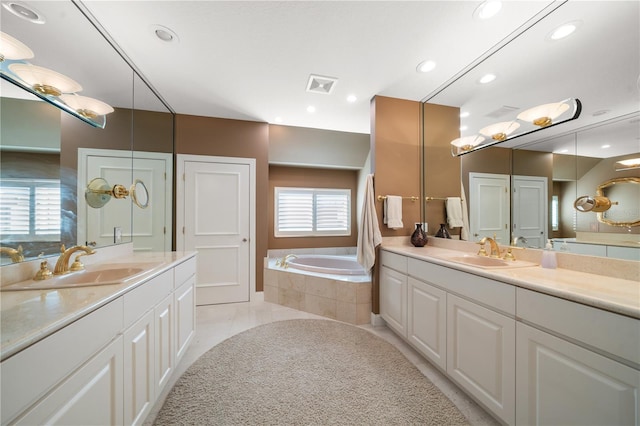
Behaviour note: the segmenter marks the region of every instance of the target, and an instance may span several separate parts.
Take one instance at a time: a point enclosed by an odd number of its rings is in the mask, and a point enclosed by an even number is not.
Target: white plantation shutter
[[[45,240],[56,241],[60,239],[61,220],[60,181],[49,179],[3,179],[0,183],[0,234],[3,239],[26,241],[41,241]]]
[[[275,187],[275,228],[274,233],[276,237],[321,236],[343,236],[351,234],[351,198],[350,190],[337,189],[291,188]]]

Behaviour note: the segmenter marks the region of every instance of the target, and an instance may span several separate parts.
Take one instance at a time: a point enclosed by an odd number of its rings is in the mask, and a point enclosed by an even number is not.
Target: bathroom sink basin
[[[104,285],[121,284],[131,280],[149,271],[160,263],[144,264],[136,263],[134,264],[119,264],[99,265],[83,271],[74,272],[64,275],[58,276],[45,280],[29,280],[7,286],[2,287],[0,291],[31,290],[44,290],[68,288]]]
[[[516,260],[506,260],[469,254],[464,254],[466,255],[442,257],[444,260],[488,269],[501,268],[508,268],[523,267],[536,266],[536,263]]]

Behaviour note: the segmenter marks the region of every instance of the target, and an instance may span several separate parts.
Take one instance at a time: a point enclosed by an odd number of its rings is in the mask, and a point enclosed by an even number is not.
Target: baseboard
[[[386,326],[386,322],[385,321],[381,316],[380,314],[376,314],[372,312],[371,315],[371,325],[375,327],[382,326]]]

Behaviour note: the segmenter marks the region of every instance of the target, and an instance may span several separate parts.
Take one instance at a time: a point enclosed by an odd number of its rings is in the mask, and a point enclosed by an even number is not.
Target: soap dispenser
[[[547,243],[543,252],[542,257],[541,265],[543,268],[554,269],[557,267],[557,263],[556,254],[554,250],[553,251],[553,246],[550,238]]]

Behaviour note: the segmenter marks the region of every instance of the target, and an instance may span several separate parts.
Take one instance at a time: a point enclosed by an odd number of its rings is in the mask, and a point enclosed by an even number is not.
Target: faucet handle
[[[485,243],[486,241],[484,239],[475,243],[481,246],[481,247],[477,254],[477,255],[482,256],[487,256],[487,253],[485,249]]]
[[[40,268],[36,273],[33,279],[36,280],[41,280],[50,279],[53,275],[51,271],[49,270],[48,266],[48,262],[45,260],[40,263]]]

